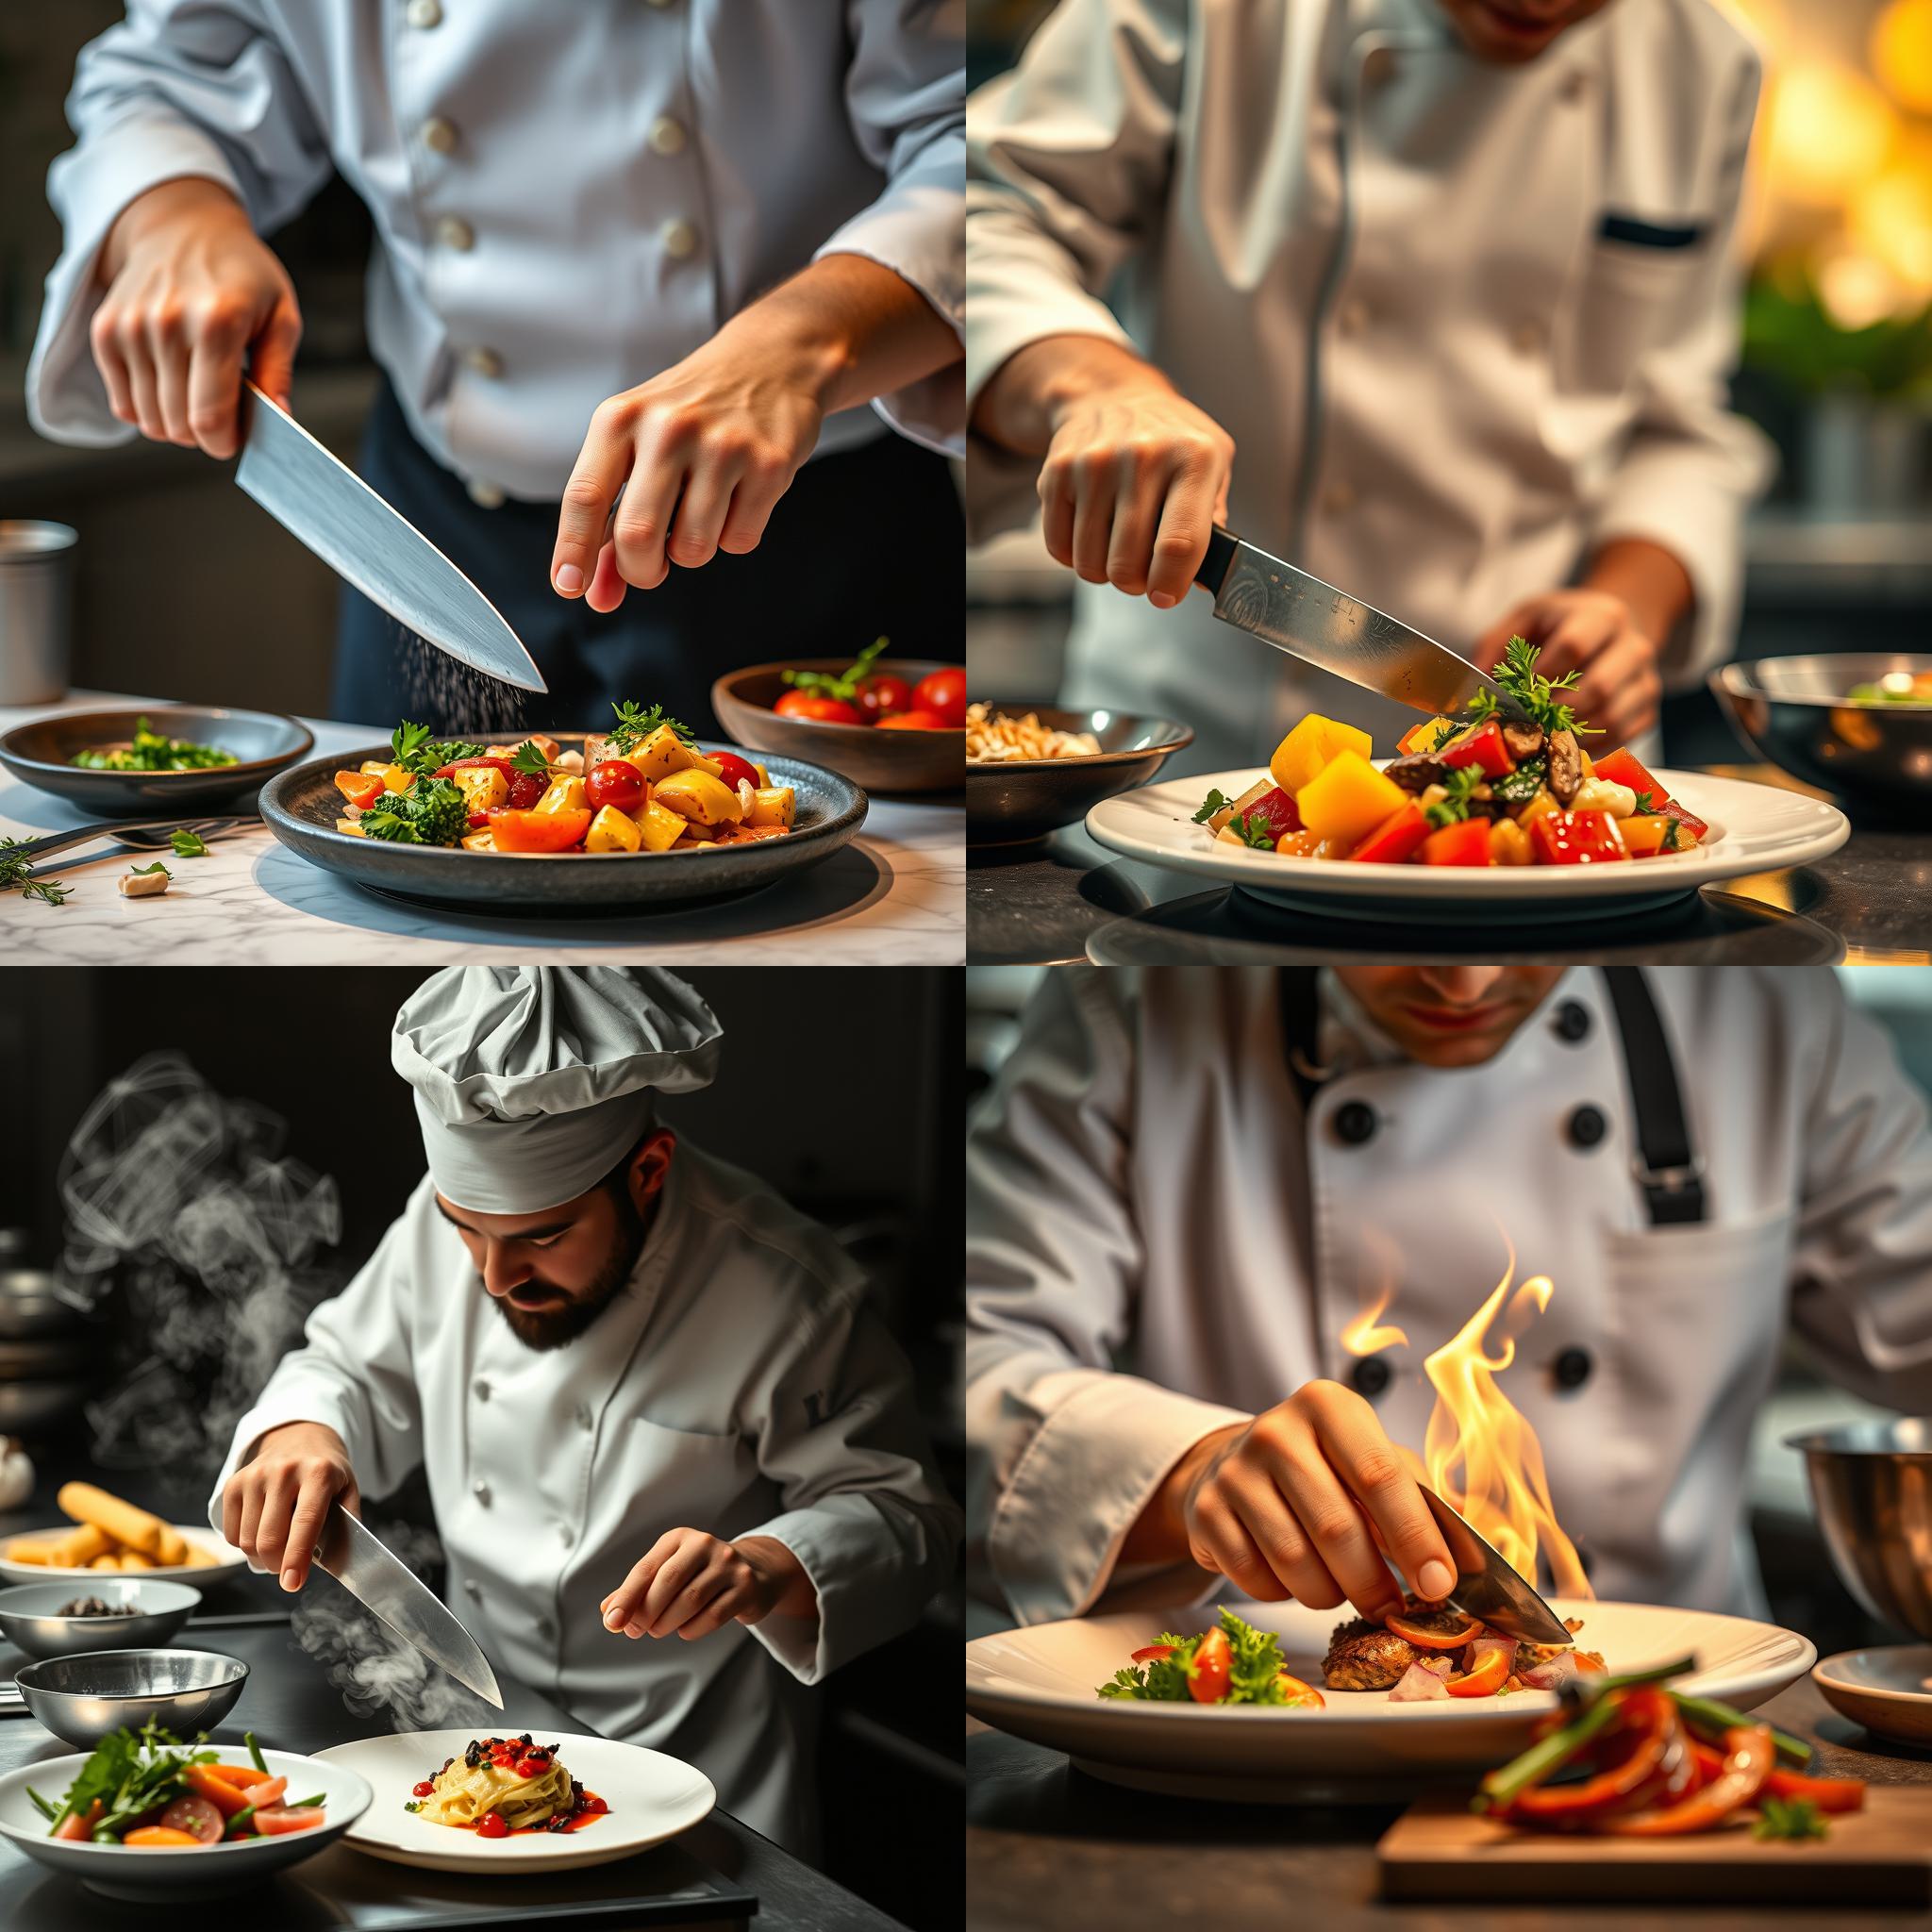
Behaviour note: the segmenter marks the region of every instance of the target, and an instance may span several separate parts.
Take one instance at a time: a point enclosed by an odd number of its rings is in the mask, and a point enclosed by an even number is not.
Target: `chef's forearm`
[[[860,255],[836,254],[824,257],[741,311],[724,330],[761,354],[790,359],[826,414],[858,406],[908,386],[961,359],[958,334],[909,282],[891,270]]]
[[[1187,1496],[1206,1462],[1229,1437],[1240,1433],[1246,1424],[1239,1423],[1215,1430],[1191,1445],[1170,1470],[1129,1529],[1117,1556],[1117,1566],[1165,1566],[1191,1560],[1191,1551],[1185,1515]]]
[[[1586,586],[1616,595],[1629,608],[1638,626],[1660,650],[1668,645],[1682,622],[1689,618],[1695,601],[1692,584],[1685,566],[1673,552],[1647,539],[1613,538],[1605,542],[1591,559],[1584,579]]]
[[[776,1593],[770,1603],[769,1615],[795,1618],[813,1618],[818,1614],[818,1595],[808,1571],[787,1545],[774,1538],[753,1535],[736,1539],[734,1546],[769,1578]]]
[[[974,406],[971,427],[981,437],[1019,455],[1045,456],[1063,412],[1073,404],[1102,392],[1156,390],[1173,393],[1173,386],[1163,375],[1119,343],[1098,335],[1062,334],[1032,341],[1010,356],[983,386]]]

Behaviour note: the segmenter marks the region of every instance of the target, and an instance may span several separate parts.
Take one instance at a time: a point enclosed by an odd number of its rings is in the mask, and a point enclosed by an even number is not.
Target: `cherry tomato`
[[[945,728],[963,728],[967,706],[965,671],[961,668],[948,668],[928,675],[919,682],[913,692],[914,708],[937,712],[943,719]]]
[[[592,767],[586,780],[586,792],[593,808],[613,807],[620,812],[628,813],[636,810],[643,802],[645,782],[641,772],[625,758],[606,758]]]
[[[1188,1673],[1190,1692],[1194,1701],[1214,1704],[1226,1694],[1231,1674],[1231,1645],[1224,1631],[1217,1627],[1205,1635],[1198,1646]]]
[[[273,1807],[258,1809],[250,1822],[262,1836],[286,1835],[320,1825],[325,1822],[325,1807],[317,1806],[298,1806],[294,1807]]]
[[[773,708],[777,715],[807,721],[835,724],[858,724],[863,722],[858,711],[851,705],[840,700],[822,697],[804,691],[790,691],[778,700]]]
[[[712,754],[713,760],[720,766],[723,782],[735,792],[741,782],[748,783],[757,789],[760,782],[756,768],[746,759],[728,751]]]
[[[167,1806],[158,1822],[164,1827],[188,1833],[201,1843],[216,1843],[223,1836],[226,1825],[223,1812],[206,1796],[191,1793],[178,1797]]]
[[[511,853],[557,853],[569,850],[584,837],[593,814],[587,808],[552,812],[500,808],[488,814],[496,850]]]
[[[286,1775],[264,1779],[243,1790],[244,1802],[258,1807],[274,1804],[282,1797],[289,1786]]]
[[[412,1795],[418,1798],[424,1798],[432,1795],[434,1791],[434,1781],[429,1779],[425,1779],[412,1787]]]
[[[860,679],[855,690],[855,702],[865,721],[874,723],[890,715],[913,708],[912,689],[904,679],[890,674],[879,674]]]
[[[500,1839],[508,1835],[509,1827],[500,1813],[492,1810],[484,1814],[477,1826],[477,1836],[487,1839]]]
[[[922,708],[915,709],[878,720],[878,729],[934,730],[954,728],[947,719],[938,712]]]
[[[547,789],[548,779],[543,774],[517,773],[509,778],[508,800],[508,808],[526,810],[533,808]]]

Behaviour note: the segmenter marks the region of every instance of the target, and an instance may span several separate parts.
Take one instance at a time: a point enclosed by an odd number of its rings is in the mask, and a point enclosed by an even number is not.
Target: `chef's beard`
[[[540,1313],[517,1308],[508,1297],[491,1297],[517,1340],[532,1351],[543,1352],[563,1347],[581,1336],[622,1292],[640,1257],[647,1224],[627,1196],[613,1189],[610,1195],[619,1219],[610,1248],[599,1274],[588,1288],[572,1295],[557,1312]]]

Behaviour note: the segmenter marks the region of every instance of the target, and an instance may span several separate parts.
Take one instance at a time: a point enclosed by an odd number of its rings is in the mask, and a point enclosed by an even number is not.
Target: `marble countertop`
[[[208,858],[171,863],[175,880],[166,895],[139,901],[122,897],[115,882],[131,859],[149,861],[110,840],[56,854],[44,868],[74,890],[59,907],[0,893],[0,955],[8,964],[283,965],[479,963],[541,947],[544,960],[559,964],[649,960],[655,963],[951,965],[964,962],[964,809],[954,798],[933,803],[873,796],[861,833],[823,863],[738,900],[611,917],[509,917],[463,914],[375,894],[308,863],[259,824],[211,841]],[[88,823],[80,808],[0,774],[0,834],[26,840]],[[75,692],[57,706],[0,709],[0,733],[55,711],[144,702],[99,692]],[[372,727],[308,719],[317,757],[370,742]]]

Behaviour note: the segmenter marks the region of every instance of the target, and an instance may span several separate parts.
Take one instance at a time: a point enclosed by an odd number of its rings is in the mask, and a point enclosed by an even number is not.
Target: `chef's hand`
[[[1399,1608],[1400,1587],[1384,1561],[1385,1551],[1425,1599],[1441,1599],[1454,1587],[1455,1573],[1445,1545],[1416,1483],[1364,1398],[1338,1383],[1316,1379],[1246,1424],[1230,1424],[1195,1443],[1171,1474],[1122,1550],[1123,1563],[1191,1557],[1201,1568],[1225,1575],[1249,1596],[1265,1602],[1292,1598],[1316,1609],[1330,1609],[1348,1598],[1365,1617],[1381,1618]]]
[[[808,1617],[817,1613],[816,1591],[801,1562],[784,1544],[772,1538],[748,1536],[730,1542],[692,1528],[678,1528],[667,1531],[600,1606],[606,1628],[631,1638],[678,1635],[687,1641],[708,1636],[732,1621],[752,1626],[771,1615]]]
[[[975,430],[1022,454],[1044,453],[1039,483],[1046,547],[1054,558],[1091,583],[1108,583],[1162,609],[1187,597],[1216,523],[1224,522],[1235,445],[1225,429],[1178,393],[1160,373],[1117,343],[1097,337],[1063,336],[1043,339],[1017,351],[986,385],[974,415]]]
[[[262,1436],[254,1457],[236,1471],[223,1491],[223,1536],[266,1570],[278,1570],[282,1589],[291,1592],[303,1588],[330,1503],[340,1498],[346,1509],[359,1517],[359,1493],[341,1438],[328,1426],[307,1422],[280,1425]]]
[[[263,391],[286,408],[302,325],[294,291],[277,257],[255,235],[244,208],[225,187],[205,178],[177,178],[146,191],[122,211],[104,242],[98,272],[106,291],[90,325],[90,341],[114,415],[156,441],[169,441],[225,459],[239,447],[238,410],[244,359],[252,357],[251,375]]]

